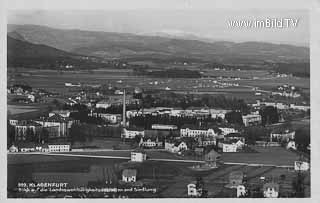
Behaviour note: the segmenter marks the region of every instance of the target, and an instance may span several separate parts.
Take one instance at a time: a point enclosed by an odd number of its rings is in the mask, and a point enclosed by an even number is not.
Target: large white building
[[[136,182],[136,178],[137,172],[135,169],[124,169],[122,173],[122,181],[127,182]]]
[[[243,122],[245,126],[248,126],[257,125],[261,124],[262,120],[262,119],[261,115],[257,114],[250,114],[248,115],[242,116]]]
[[[142,136],[143,138],[145,134],[144,130],[129,130],[125,128],[122,131],[121,137],[127,139],[132,139],[136,137],[138,135]]]
[[[269,183],[265,183],[263,186],[263,194],[265,198],[277,198],[279,194],[279,184],[271,182]]]
[[[157,124],[153,124],[151,128],[157,130],[176,130],[179,128],[175,125],[171,125]]]
[[[50,152],[67,152],[71,150],[70,148],[70,144],[48,144],[49,153]]]
[[[178,141],[174,142],[165,142],[165,149],[170,152],[175,153],[185,150],[189,149],[188,148],[186,143],[182,141]]]
[[[217,136],[217,133],[212,129],[211,128],[207,129],[193,129],[186,127],[188,128],[181,128],[180,131],[180,136],[183,137],[197,137],[201,136],[208,137],[213,137]]]
[[[146,153],[142,152],[143,151],[139,152],[141,151],[137,151],[135,152],[131,152],[131,161],[134,162],[142,162],[146,160]]]

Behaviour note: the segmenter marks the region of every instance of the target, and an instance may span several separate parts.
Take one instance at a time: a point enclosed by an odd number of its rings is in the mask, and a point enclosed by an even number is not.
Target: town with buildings
[[[308,48],[291,46],[260,44],[255,46],[222,42],[218,44],[194,40],[165,38],[161,37],[139,36],[126,34],[71,30],[57,30],[48,27],[20,25],[11,25],[8,34],[8,54],[17,53],[8,56],[7,115],[8,198],[287,198],[310,197],[310,151],[310,77],[305,70],[309,68]],[[226,56],[220,50],[236,50]],[[49,44],[41,40],[55,36]],[[50,59],[60,49],[65,50],[58,53],[56,58]],[[245,55],[235,55],[243,49]],[[216,59],[211,53],[220,53]],[[65,55],[72,51],[78,55]],[[287,66],[292,66],[292,70],[288,71]],[[291,51],[299,56],[291,56]],[[261,51],[263,46],[270,47]],[[240,51],[237,47],[243,46]]]

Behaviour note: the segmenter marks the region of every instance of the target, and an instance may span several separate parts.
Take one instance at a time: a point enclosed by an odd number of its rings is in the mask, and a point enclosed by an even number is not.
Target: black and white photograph
[[[223,7],[207,7],[199,1],[179,1],[171,7],[168,0],[166,6],[149,3],[145,6],[119,5],[114,8],[106,3],[103,7],[72,9],[74,5],[63,7],[64,1],[51,1],[50,5],[58,5],[60,10],[42,3],[27,9],[17,3],[6,11],[6,43],[5,92],[6,106],[2,116],[6,142],[6,161],[2,164],[7,167],[6,184],[6,195],[7,199],[36,198],[78,198],[86,199],[97,198],[126,199],[149,198],[311,198],[311,152],[311,104],[310,61],[311,11],[305,8],[252,8],[243,6],[239,9]],[[317,143],[312,142],[312,151]],[[19,1],[26,5],[27,1]]]

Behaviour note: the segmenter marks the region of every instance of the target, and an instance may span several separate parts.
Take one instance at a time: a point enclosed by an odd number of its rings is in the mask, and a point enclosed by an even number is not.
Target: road
[[[76,157],[93,158],[110,159],[120,159],[129,160],[132,158],[128,157],[118,156],[90,155],[75,154],[65,153],[47,153],[35,152],[32,152],[28,153],[8,153],[11,154],[26,154],[24,155],[33,154],[48,156],[57,156]],[[294,168],[294,166],[292,165],[283,165],[263,164],[256,163],[255,164],[251,163],[233,162],[223,162],[223,164],[230,165],[240,165],[244,166],[263,167],[268,167],[287,168]],[[178,159],[159,159],[153,158],[155,159],[149,159],[147,160],[154,161],[173,162],[192,163],[205,163],[205,161],[192,160]]]

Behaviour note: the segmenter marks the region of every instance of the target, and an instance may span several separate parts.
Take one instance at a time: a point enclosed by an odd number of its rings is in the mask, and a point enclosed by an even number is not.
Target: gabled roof
[[[278,183],[270,182],[269,183],[265,183],[263,186],[263,188],[264,192],[267,188],[273,188],[277,191],[279,191],[279,184]]]
[[[122,171],[122,175],[128,177],[136,176],[137,174],[137,173],[136,169],[125,169]]]

